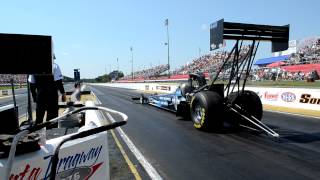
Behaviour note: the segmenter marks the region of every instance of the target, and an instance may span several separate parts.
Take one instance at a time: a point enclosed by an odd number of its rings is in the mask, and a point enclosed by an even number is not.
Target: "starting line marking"
[[[152,166],[150,162],[147,161],[147,160],[133,143],[130,139],[125,133],[122,129],[121,127],[117,127],[116,129],[122,139],[126,144],[127,146],[137,159],[142,166],[146,171],[150,178],[154,180],[161,180],[163,179],[153,166]],[[115,122],[114,118],[108,113],[106,113],[111,122]],[[98,97],[94,95],[95,96],[98,103],[99,104],[101,104],[101,102],[98,98]]]
[[[124,132],[121,127],[116,128],[116,129],[125,143],[126,143],[128,147],[135,156],[140,163],[144,168],[151,179],[156,180],[162,180],[162,178],[152,165],[146,159],[142,154],[136,147],[130,139]],[[107,114],[107,115],[111,122],[115,122],[115,121],[112,116],[108,113]]]
[[[120,150],[120,151],[128,165],[136,180],[140,180],[142,179],[138,172],[136,168],[133,164],[124,150],[121,144],[115,134],[113,130],[111,130],[111,133],[117,145]]]

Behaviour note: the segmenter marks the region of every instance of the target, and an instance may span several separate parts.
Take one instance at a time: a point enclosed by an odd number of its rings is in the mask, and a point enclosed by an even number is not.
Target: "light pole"
[[[132,81],[134,79],[133,68],[133,49],[131,45],[130,49],[131,53],[131,57],[132,69]]]
[[[119,76],[118,78],[119,74],[119,66],[118,57],[117,60],[117,77],[115,77],[119,79]]]
[[[169,23],[167,18],[165,21],[165,25],[167,28],[167,44],[166,42],[167,48],[167,52],[168,66],[168,78],[170,78],[170,63],[169,48]]]

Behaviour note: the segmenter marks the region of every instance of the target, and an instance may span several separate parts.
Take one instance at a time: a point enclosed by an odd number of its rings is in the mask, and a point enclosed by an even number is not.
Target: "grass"
[[[11,86],[0,86],[0,90],[11,90]],[[15,86],[15,89],[21,88],[20,86]],[[22,86],[22,88],[25,87],[26,86]]]
[[[247,81],[247,86],[267,87],[279,87],[286,88],[284,87],[291,88],[320,88],[320,81],[311,82],[301,81],[277,81],[265,80],[263,81]],[[181,83],[171,82],[164,82],[158,84],[169,85],[177,85]],[[216,84],[221,83],[226,84],[229,82],[227,81],[217,81]],[[210,81],[207,83],[209,84],[212,82]]]
[[[252,86],[258,86],[275,87],[290,87],[307,88],[320,88],[320,81],[313,82],[299,81],[249,81],[247,84],[247,85]]]
[[[262,81],[247,81],[246,85],[248,86],[263,87],[274,87],[291,88],[320,88],[320,81],[311,82],[301,81],[279,81],[266,80]],[[229,82],[227,81],[218,81],[215,83],[221,83],[226,84]],[[209,83],[211,83],[210,81]],[[241,83],[242,85],[242,82]]]

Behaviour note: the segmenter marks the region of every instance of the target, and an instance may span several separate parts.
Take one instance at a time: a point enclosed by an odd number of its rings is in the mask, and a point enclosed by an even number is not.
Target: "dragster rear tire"
[[[229,102],[238,105],[248,113],[253,116],[259,120],[261,120],[263,115],[263,108],[262,103],[259,97],[255,92],[247,90],[243,91],[245,92],[234,92],[229,94],[228,99]]]
[[[199,130],[209,131],[210,130],[217,130],[221,128],[223,124],[223,119],[222,117],[224,109],[223,103],[223,99],[218,93],[211,91],[202,91],[195,94],[191,102],[190,107],[191,120],[192,120],[195,128]]]

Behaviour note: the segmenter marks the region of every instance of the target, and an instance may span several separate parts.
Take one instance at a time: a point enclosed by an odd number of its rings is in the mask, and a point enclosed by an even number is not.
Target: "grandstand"
[[[281,55],[282,53],[277,53],[281,56],[266,58],[259,60],[254,64],[259,66],[251,72],[251,78],[254,80],[273,80],[277,79],[282,80],[306,80],[310,76],[317,78],[320,73],[320,37],[313,37],[311,38],[306,38],[297,42],[295,49],[296,51],[287,55]],[[225,59],[228,52],[224,51],[214,51],[213,53],[202,55],[203,56],[190,60],[192,61],[172,71],[170,79],[174,80],[179,79],[187,79],[189,73],[204,73],[207,78],[215,74],[217,70],[223,65],[223,59]],[[165,72],[169,69],[167,64],[157,66],[143,70],[134,72],[134,80],[158,80],[167,79]],[[244,58],[243,56],[251,47],[244,44],[241,48],[240,61]],[[229,68],[231,64],[227,64],[224,69],[219,78],[227,77],[229,72]],[[132,80],[132,75],[128,75],[120,79],[123,80]]]
[[[11,81],[11,78],[13,78],[14,84],[19,85],[25,84],[27,80],[27,75],[22,75],[24,74],[19,75],[5,74],[0,74],[0,86],[5,86],[10,85]]]
[[[151,68],[140,71],[137,71],[133,73],[134,79],[140,80],[145,79],[156,79],[162,76],[169,68],[168,64],[162,64],[164,65],[159,65]],[[132,78],[132,76],[131,75],[127,75],[120,79],[123,80],[131,80]]]
[[[297,45],[297,51],[287,55],[268,58],[258,60],[255,64],[260,67],[254,71],[253,76],[255,80],[268,80],[273,79],[273,80],[277,79],[284,80],[307,80],[308,78],[312,78],[316,80],[319,79],[320,69],[320,37],[314,37],[310,38],[306,38],[300,41]]]
[[[182,66],[183,67],[178,68],[172,72],[173,75],[182,74],[187,74],[192,73],[199,72],[203,73],[214,72],[220,68],[223,63],[223,59],[225,59],[227,54],[229,54],[225,51],[217,51],[211,54],[207,54],[200,57],[192,60],[192,62]],[[250,47],[248,46],[243,46],[240,55],[240,60],[244,59],[243,55],[248,51]],[[225,67],[225,69],[229,69],[230,68],[230,64]]]

